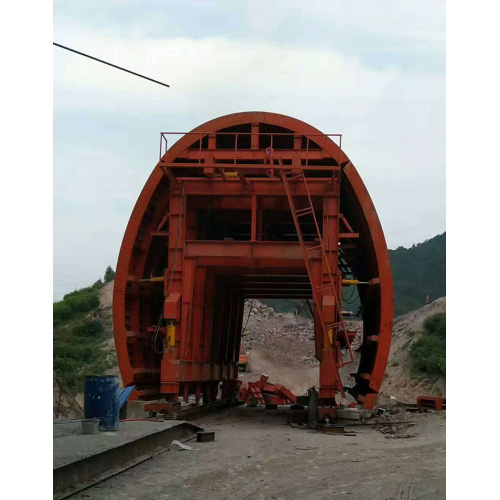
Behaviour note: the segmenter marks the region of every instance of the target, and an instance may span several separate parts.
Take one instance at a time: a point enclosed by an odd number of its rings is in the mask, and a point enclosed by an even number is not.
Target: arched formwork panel
[[[117,267],[113,303],[115,342],[124,385],[137,385],[137,396],[146,399],[164,398],[171,400],[191,394],[213,398],[219,381],[223,381],[227,393],[236,382],[244,298],[314,298],[316,355],[320,362],[320,383],[325,401],[342,387],[335,364],[343,364],[341,352],[346,348],[341,325],[333,326],[327,339],[318,317],[338,317],[340,311],[326,285],[331,275],[335,288],[334,293],[340,298],[342,278],[356,278],[371,285],[358,285],[364,325],[364,337],[356,384],[348,390],[367,408],[372,407],[381,384],[389,352],[392,331],[393,299],[391,270],[384,235],[372,201],[356,169],[342,150],[332,139],[305,123],[287,116],[262,112],[244,112],[213,119],[183,136],[161,158],[145,185],[134,208],[124,236]],[[308,214],[308,194],[322,236],[314,235],[314,223],[302,218],[302,229],[295,227],[290,204],[295,198],[297,214]],[[325,246],[328,263],[318,255],[312,255],[308,267],[304,258],[319,241]],[[282,172],[290,172],[295,182],[287,183],[280,176]],[[300,183],[293,171],[303,171],[305,180]],[[297,231],[303,231],[304,247],[299,246]],[[289,199],[285,184],[291,186]]]

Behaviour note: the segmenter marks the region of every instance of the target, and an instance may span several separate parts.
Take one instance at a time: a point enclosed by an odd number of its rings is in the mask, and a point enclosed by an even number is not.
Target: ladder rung
[[[298,170],[292,170],[287,172],[286,171],[285,176],[287,176],[287,177],[291,175],[296,176],[302,176],[302,171]]]
[[[320,291],[324,289],[331,288],[333,289],[333,284],[331,283],[326,283],[328,284],[324,284],[317,287],[316,288],[317,291]]]
[[[335,328],[341,326],[342,324],[341,322],[335,322],[337,323],[333,323],[325,326],[327,330]]]
[[[322,249],[323,248],[322,245],[316,245],[318,246],[310,247],[306,247],[306,252],[310,253],[314,253]]]
[[[313,209],[309,207],[301,209],[295,211],[296,216],[299,217],[300,217],[311,214],[313,213]]]
[[[309,206],[304,208],[299,209],[295,210],[296,214],[301,213],[307,211],[312,211],[312,207]]]

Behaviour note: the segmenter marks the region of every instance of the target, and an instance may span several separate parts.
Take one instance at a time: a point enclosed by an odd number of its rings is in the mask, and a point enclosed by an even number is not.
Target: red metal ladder
[[[320,321],[324,337],[326,340],[328,348],[333,358],[334,365],[338,373],[338,368],[353,362],[354,360],[346,328],[341,311],[341,307],[336,288],[333,278],[330,265],[327,257],[306,179],[303,169],[296,169],[284,170],[281,159],[277,159],[280,166],[279,172],[284,185],[299,240],[303,253],[306,267],[310,281],[317,314]],[[329,334],[329,330],[335,331],[340,326],[342,327],[345,341],[349,351],[350,360],[345,362],[337,363],[336,357]],[[338,317],[338,321],[331,324],[326,324],[322,311],[320,291],[331,291],[334,297]],[[299,218],[307,215],[311,215],[313,219],[317,235],[318,245],[311,247],[305,245]],[[311,257],[321,251],[322,262],[326,269],[329,279],[327,283],[323,284],[317,284],[311,269]],[[293,195],[289,183],[291,181],[296,181],[300,182],[304,185],[308,204],[305,208],[296,209]]]

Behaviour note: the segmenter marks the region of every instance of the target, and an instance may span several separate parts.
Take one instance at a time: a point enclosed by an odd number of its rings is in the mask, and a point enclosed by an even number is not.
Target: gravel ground
[[[283,411],[267,411],[262,408],[239,407],[205,417],[193,422],[217,433],[215,442],[203,443],[189,442],[195,451],[168,451],[142,464],[81,493],[73,498],[142,500],[151,499],[201,499],[205,500],[226,499],[305,499],[429,500],[445,498],[445,413],[412,415],[412,420],[417,424],[409,429],[414,438],[394,439],[368,426],[348,428],[356,431],[357,436],[324,435],[311,431],[292,428],[286,424]]]

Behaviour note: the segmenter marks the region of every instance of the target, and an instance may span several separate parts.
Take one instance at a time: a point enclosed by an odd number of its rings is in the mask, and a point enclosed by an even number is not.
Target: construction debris
[[[255,382],[248,382],[240,388],[239,395],[239,399],[250,406],[265,405],[286,405],[292,403],[296,403],[297,399],[295,395],[287,388],[280,384],[273,384],[268,382],[268,375],[262,374],[259,380]]]
[[[437,397],[419,396],[417,399],[417,406],[420,408],[429,408],[437,411],[446,410],[446,398],[441,397]]]
[[[359,421],[360,419],[360,413],[358,409],[356,408],[337,408],[336,411],[336,418],[340,420],[348,420]]]
[[[215,439],[215,432],[211,431],[201,431],[197,432],[197,442],[207,442],[214,441]]]
[[[345,430],[344,426],[332,424],[328,424],[324,425],[317,424],[317,430],[326,434],[335,434],[337,435],[344,434]]]
[[[197,449],[191,447],[185,444],[184,444],[177,440],[173,440],[169,447],[170,450],[185,451],[197,451]]]
[[[413,438],[417,436],[416,434],[389,434],[384,437],[387,439],[406,439]]]

